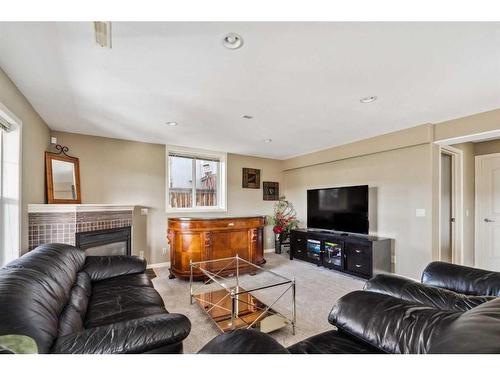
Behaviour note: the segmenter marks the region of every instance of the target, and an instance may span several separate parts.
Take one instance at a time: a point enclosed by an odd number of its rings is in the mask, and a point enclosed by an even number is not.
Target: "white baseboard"
[[[264,249],[264,253],[274,253],[275,251],[275,249],[274,248],[270,248],[268,249]]]
[[[161,263],[149,264],[147,266],[147,269],[156,268],[166,267],[170,267],[170,262],[165,262]]]

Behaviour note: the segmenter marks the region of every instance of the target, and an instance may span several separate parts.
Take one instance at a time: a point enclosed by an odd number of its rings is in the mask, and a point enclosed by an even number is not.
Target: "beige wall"
[[[422,270],[432,259],[431,232],[431,175],[430,171],[431,157],[431,148],[427,145],[419,145],[391,151],[382,152],[374,154],[285,171],[284,175],[285,191],[287,196],[295,205],[302,225],[306,225],[306,190],[314,188],[368,184],[370,188],[370,231],[379,235],[394,238],[395,272],[408,277],[419,278]],[[427,213],[426,217],[416,217],[416,208],[424,208]]]
[[[163,254],[163,248],[168,248],[166,241],[166,229],[165,196],[166,176],[165,149],[164,145],[127,141],[115,139],[59,132],[53,132],[60,143],[69,147],[71,155],[80,158],[80,164],[82,203],[109,203],[138,205],[148,207],[149,211],[147,218],[141,217],[137,211],[134,218],[140,223],[147,220],[146,233],[135,231],[134,248],[135,255],[142,250],[150,263],[161,263],[169,261],[169,253]],[[261,181],[281,181],[281,162],[276,160],[228,154],[228,211],[216,216],[249,215],[266,215],[272,212],[273,202],[262,200],[262,189],[242,189],[241,184],[241,168],[246,167],[261,169]],[[270,228],[266,228],[265,248],[270,248],[274,246]],[[195,213],[182,216],[211,216]]]
[[[127,204],[148,207],[148,217],[141,217],[137,211],[134,216],[135,223],[140,223],[143,229],[138,231],[134,227],[134,254],[138,255],[141,250],[150,263],[166,262],[161,250],[167,245],[164,234],[165,220],[164,208],[165,204],[165,147],[161,145],[60,132],[53,132],[52,135],[57,136],[58,143],[69,147],[69,154],[79,158],[80,167],[82,203]]]
[[[463,137],[480,133],[494,131],[500,129],[500,109],[496,109],[491,111],[475,114],[461,118],[451,120],[436,124],[434,130],[434,140],[437,141],[459,137]]]
[[[433,124],[425,124],[410,128],[346,144],[288,159],[284,161],[284,168],[285,170],[319,164],[361,156],[373,154],[380,152],[398,149],[403,149],[412,146],[424,144],[428,144],[433,141]]]
[[[45,187],[44,154],[48,147],[50,142],[49,138],[50,132],[49,128],[18,89],[0,68],[0,102],[5,106],[17,117],[22,121],[22,169],[21,182],[22,186],[21,199],[21,212],[22,218],[21,239],[21,247],[23,253],[28,250],[28,228],[27,205],[31,203],[45,203]]]
[[[500,153],[500,139],[496,139],[498,140],[494,140],[488,141],[475,143],[474,146],[474,154],[477,155],[483,155],[496,153]]]
[[[273,211],[274,201],[263,201],[262,181],[280,182],[280,193],[283,194],[282,177],[282,161],[273,159],[263,158],[233,154],[228,154],[227,159],[227,212],[215,214],[203,214],[195,213],[184,215],[189,217],[222,216],[270,215]],[[242,167],[260,169],[261,173],[261,189],[247,189],[242,188]],[[265,230],[264,241],[264,249],[270,249],[274,247],[274,237],[271,226],[267,226]],[[171,216],[177,216],[172,213]]]

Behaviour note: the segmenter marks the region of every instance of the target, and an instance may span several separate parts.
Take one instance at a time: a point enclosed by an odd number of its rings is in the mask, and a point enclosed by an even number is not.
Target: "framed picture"
[[[277,182],[263,182],[263,200],[272,201],[280,200],[279,199],[279,183]]]
[[[243,168],[242,183],[242,188],[260,189],[260,169]]]

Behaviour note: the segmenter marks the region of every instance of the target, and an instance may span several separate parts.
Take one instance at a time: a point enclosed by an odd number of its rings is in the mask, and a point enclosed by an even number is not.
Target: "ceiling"
[[[207,149],[282,159],[425,123],[435,123],[500,107],[500,23],[237,23],[113,22],[112,49],[104,49],[95,44],[92,22],[34,23],[4,23],[0,25],[0,65],[51,128],[57,130],[125,139]],[[222,39],[227,32],[235,32],[243,36],[244,46],[231,51],[222,46]],[[376,94],[378,100],[369,104],[360,104],[360,98]],[[169,120],[180,124],[175,127],[164,125]],[[253,119],[243,119],[241,115],[252,115]]]

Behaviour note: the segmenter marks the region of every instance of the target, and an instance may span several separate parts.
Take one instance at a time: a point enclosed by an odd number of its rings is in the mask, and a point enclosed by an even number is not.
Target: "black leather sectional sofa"
[[[216,337],[203,348],[199,353],[326,353],[331,354],[344,353],[500,353],[500,277],[500,273],[482,270],[440,262],[432,262],[424,271],[420,282],[392,275],[380,275],[368,281],[363,291],[352,292],[339,299],[329,314],[328,320],[336,329],[312,337],[285,348],[268,335],[250,330],[238,330]]]
[[[84,252],[70,245],[51,244],[41,246],[0,269],[0,335],[24,335],[35,339],[39,353],[182,353],[182,340],[190,333],[190,321],[184,315],[170,313],[166,310],[162,299],[145,273],[146,263],[142,258],[127,256],[86,256]]]

